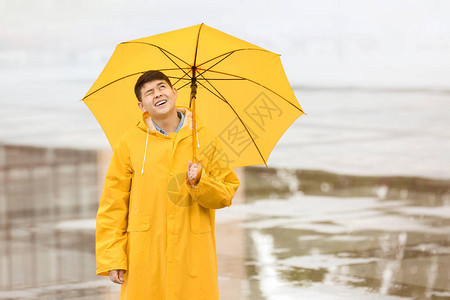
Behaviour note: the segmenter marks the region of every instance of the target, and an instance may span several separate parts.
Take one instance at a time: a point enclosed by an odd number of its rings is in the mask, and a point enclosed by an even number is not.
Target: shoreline
[[[289,168],[277,166],[271,166],[269,161],[269,166],[260,165],[241,167],[236,169],[248,169],[254,172],[257,170],[263,174],[273,174],[277,172],[296,173],[299,178],[302,174],[326,177],[334,177],[346,180],[350,180],[353,178],[363,178],[371,182],[380,181],[410,181],[421,181],[434,182],[439,186],[450,186],[450,177],[430,176],[410,174],[394,174],[369,172],[365,173],[349,172],[342,171],[342,172],[324,169],[304,168]],[[4,150],[3,148],[17,149],[21,152],[28,150],[40,152],[45,151],[68,152],[76,152],[85,153],[89,152],[96,153],[112,154],[112,150],[109,148],[87,147],[80,147],[80,148],[60,146],[50,146],[46,147],[37,145],[17,144],[11,144],[0,141],[0,171],[8,165],[8,167],[14,167],[27,166],[26,161],[22,160],[18,165],[9,165],[8,164],[7,157],[3,157],[3,152],[8,150]]]

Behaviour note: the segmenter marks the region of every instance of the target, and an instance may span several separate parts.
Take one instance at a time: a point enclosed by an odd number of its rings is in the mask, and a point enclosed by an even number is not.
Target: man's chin
[[[153,110],[153,114],[151,113],[152,116],[156,116],[159,118],[163,118],[169,116],[174,113],[176,113],[176,109],[174,106],[173,108],[167,107],[160,107],[162,108],[157,109],[159,108]]]

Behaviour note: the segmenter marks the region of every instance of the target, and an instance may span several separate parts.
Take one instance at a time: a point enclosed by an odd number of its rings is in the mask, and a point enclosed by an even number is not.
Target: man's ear
[[[138,106],[142,112],[145,112],[143,113],[147,112],[143,105],[144,104],[140,101],[138,101]]]
[[[172,88],[174,93],[177,99],[177,89],[174,87]]]

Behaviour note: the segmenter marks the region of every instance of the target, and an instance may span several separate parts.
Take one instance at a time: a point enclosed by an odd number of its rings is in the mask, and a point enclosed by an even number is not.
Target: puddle
[[[252,167],[239,170],[243,185],[233,206],[216,212],[217,223],[216,232],[221,299],[229,300],[312,299],[450,299],[450,210],[449,181],[401,177],[349,176],[316,171],[299,171]],[[0,299],[118,299],[118,287],[107,280],[95,275],[94,234],[96,212],[107,159],[104,153],[86,150],[51,149],[0,145],[0,238]]]

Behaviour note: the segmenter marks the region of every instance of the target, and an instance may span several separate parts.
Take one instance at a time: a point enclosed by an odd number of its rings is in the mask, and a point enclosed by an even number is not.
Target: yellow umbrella
[[[112,147],[126,130],[137,123],[142,117],[134,92],[134,86],[139,76],[149,70],[159,70],[167,75],[178,92],[177,105],[192,108],[206,126],[216,134],[222,142],[224,150],[223,157],[231,167],[265,164],[272,150],[281,136],[294,121],[304,113],[295,96],[283,70],[279,55],[229,35],[203,24],[144,38],[130,41],[119,44],[103,71],[83,99],[102,127]],[[193,145],[197,143],[193,134]],[[196,146],[193,146],[195,159]]]

